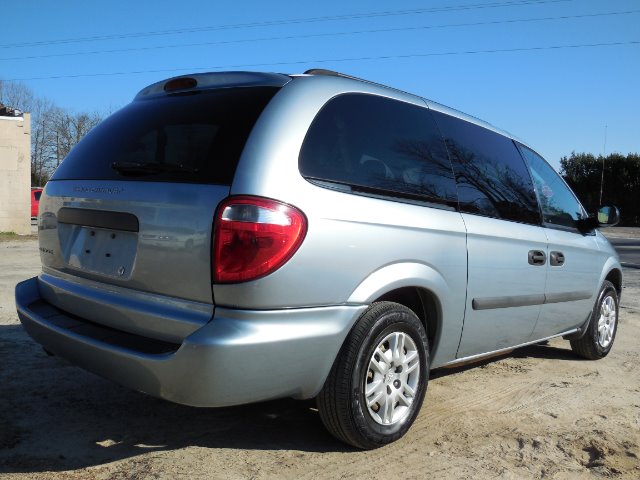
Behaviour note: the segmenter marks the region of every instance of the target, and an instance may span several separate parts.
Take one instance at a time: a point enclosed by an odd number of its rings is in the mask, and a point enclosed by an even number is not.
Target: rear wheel
[[[405,434],[417,416],[425,395],[429,373],[428,343],[423,325],[413,312],[402,305],[390,302],[382,302],[374,304],[365,311],[348,336],[317,399],[320,415],[326,428],[339,439],[358,448],[369,449],[379,447],[397,440]]]
[[[571,340],[571,348],[577,354],[585,358],[594,360],[605,357],[611,349],[614,341],[617,330],[619,308],[617,291],[611,282],[605,281],[603,284],[593,311],[589,325],[584,335],[580,338],[575,340]]]

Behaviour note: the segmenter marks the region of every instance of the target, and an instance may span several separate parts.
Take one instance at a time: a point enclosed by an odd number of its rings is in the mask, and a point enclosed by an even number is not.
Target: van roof
[[[429,108],[464,120],[478,125],[517,141],[526,146],[530,146],[510,133],[476,117],[423,97],[386,85],[334,71],[325,69],[310,69],[301,74],[287,74],[245,71],[213,72],[189,74],[169,78],[150,85],[144,88],[135,96],[134,100],[142,99],[173,92],[219,88],[262,86],[282,87],[294,79],[305,77],[334,77],[349,81],[371,85],[383,88],[391,93],[396,92],[404,96],[408,95],[426,103]]]

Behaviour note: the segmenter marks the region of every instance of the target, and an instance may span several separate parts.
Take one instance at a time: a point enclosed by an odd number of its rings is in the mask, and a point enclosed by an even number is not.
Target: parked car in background
[[[144,88],[129,105],[102,122],[72,150],[47,184],[42,199],[38,233],[43,273],[16,286],[17,312],[27,332],[50,352],[129,387],[179,403],[196,406],[225,406],[285,397],[317,400],[320,417],[331,434],[358,448],[375,448],[399,439],[410,427],[422,405],[431,369],[455,365],[556,337],[568,339],[573,350],[586,359],[606,357],[616,334],[622,275],[618,256],[596,227],[618,222],[618,209],[604,206],[596,216],[588,214],[556,171],[526,143],[484,122],[421,97],[333,72],[314,70],[301,75],[242,72],[196,74],[164,80]]]
[[[31,218],[37,218],[38,214],[39,203],[43,188],[37,187],[31,187]]]

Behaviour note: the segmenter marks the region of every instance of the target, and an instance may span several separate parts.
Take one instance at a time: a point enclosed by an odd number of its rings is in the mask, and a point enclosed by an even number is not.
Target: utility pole
[[[60,133],[56,132],[56,169],[60,164],[60,155],[59,138],[59,134]]]
[[[602,161],[601,182],[600,191],[599,206],[602,206],[603,189],[604,175],[604,165],[606,152],[607,130],[608,125],[605,125],[604,136],[603,152],[602,157]]]

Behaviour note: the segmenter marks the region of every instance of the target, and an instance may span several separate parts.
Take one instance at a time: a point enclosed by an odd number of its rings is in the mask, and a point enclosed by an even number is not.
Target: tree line
[[[31,180],[32,186],[43,186],[74,145],[96,125],[101,121],[103,116],[96,112],[72,112],[56,105],[49,99],[37,96],[24,84],[17,82],[4,82],[0,79],[0,104],[31,114]]]
[[[560,173],[579,198],[589,213],[596,211],[600,205],[615,205],[621,210],[621,225],[630,226],[640,226],[640,153],[630,153],[626,156],[618,153],[613,153],[606,156],[572,152],[569,156],[562,157],[560,161]],[[602,200],[600,200],[602,185]]]

